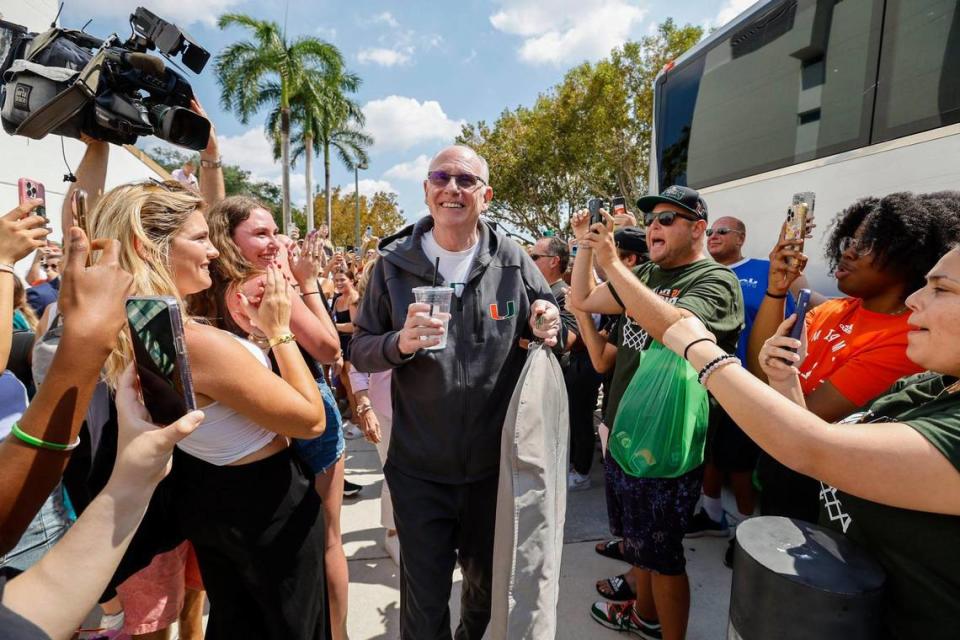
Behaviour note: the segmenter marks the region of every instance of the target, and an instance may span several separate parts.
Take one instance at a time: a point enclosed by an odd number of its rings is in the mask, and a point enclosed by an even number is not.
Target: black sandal
[[[599,555],[620,561],[626,561],[626,558],[624,557],[620,548],[621,539],[612,539],[602,543],[602,546],[595,546],[595,550]]]
[[[603,597],[611,601],[620,602],[632,600],[637,597],[627,581],[625,575],[619,575],[599,581],[596,586],[597,592]],[[605,593],[600,587],[605,584],[611,593]]]

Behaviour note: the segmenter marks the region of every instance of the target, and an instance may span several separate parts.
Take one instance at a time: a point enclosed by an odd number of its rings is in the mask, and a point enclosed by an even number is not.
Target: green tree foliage
[[[383,238],[397,231],[405,224],[405,220],[399,208],[396,195],[392,193],[377,192],[371,197],[360,195],[360,211],[361,235],[369,224],[372,228],[374,237]],[[352,246],[354,242],[354,229],[356,210],[356,200],[353,192],[344,193],[337,187],[332,190],[330,199],[333,215],[331,239],[335,246]],[[324,215],[325,206],[325,194],[321,191],[314,200],[314,210],[318,220]],[[294,220],[304,234],[306,229],[304,216],[295,216]]]
[[[533,106],[505,110],[491,126],[484,121],[465,125],[456,142],[470,145],[488,160],[495,194],[489,212],[491,217],[537,236],[545,230],[566,228],[570,214],[583,206],[590,196],[610,197],[622,193],[630,204],[647,191],[654,79],[663,67],[696,43],[702,35],[702,27],[687,25],[679,27],[670,18],[658,26],[656,33],[613,50],[608,58],[594,64],[586,63],[569,70],[561,83],[540,95]]]

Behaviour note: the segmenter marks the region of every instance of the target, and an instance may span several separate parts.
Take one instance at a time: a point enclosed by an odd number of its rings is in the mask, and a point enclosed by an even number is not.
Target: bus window
[[[657,155],[660,185],[679,183],[701,188],[865,145],[869,139],[880,32],[882,0],[788,0],[768,4],[723,39],[681,63],[662,77],[658,89]]]
[[[874,142],[884,141],[938,127],[960,122],[960,7],[956,0],[891,0],[887,4],[881,59]]]

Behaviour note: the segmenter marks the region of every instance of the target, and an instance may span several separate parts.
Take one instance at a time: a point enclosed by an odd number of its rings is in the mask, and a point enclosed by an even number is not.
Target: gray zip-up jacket
[[[404,359],[398,349],[399,330],[403,327],[409,305],[414,302],[413,287],[432,284],[433,269],[421,247],[422,235],[434,225],[429,215],[380,243],[381,258],[377,263],[361,304],[350,349],[350,362],[361,373],[394,369],[392,381],[393,424],[387,462],[403,473],[430,481],[455,484],[475,481],[498,472],[501,431],[507,409],[526,359],[526,351],[518,346],[519,338],[530,338],[529,321],[531,303],[538,298],[556,304],[545,279],[521,247],[481,221],[479,245],[462,294],[452,300],[446,349],[437,351],[421,350]]]

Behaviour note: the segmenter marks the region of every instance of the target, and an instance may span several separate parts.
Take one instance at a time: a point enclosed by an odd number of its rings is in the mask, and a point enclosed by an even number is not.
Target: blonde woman
[[[327,624],[324,572],[324,526],[320,502],[312,487],[312,478],[291,454],[288,438],[318,436],[326,428],[322,399],[290,331],[290,289],[277,269],[269,268],[259,307],[240,296],[248,320],[266,336],[281,375],[272,374],[265,352],[251,342],[211,326],[187,319],[185,336],[197,399],[206,416],[200,428],[179,443],[165,495],[154,499],[154,517],[149,514],[133,545],[150,546],[152,537],[176,538],[177,533],[193,542],[210,602],[207,639],[247,637],[297,639],[324,638]],[[170,295],[182,300],[211,286],[210,265],[219,255],[210,240],[201,197],[174,182],[133,184],[117,187],[103,197],[89,219],[92,236],[120,240],[120,266],[134,276],[134,295]],[[106,363],[107,377],[114,386],[125,366],[134,359],[129,338],[124,331]]]

